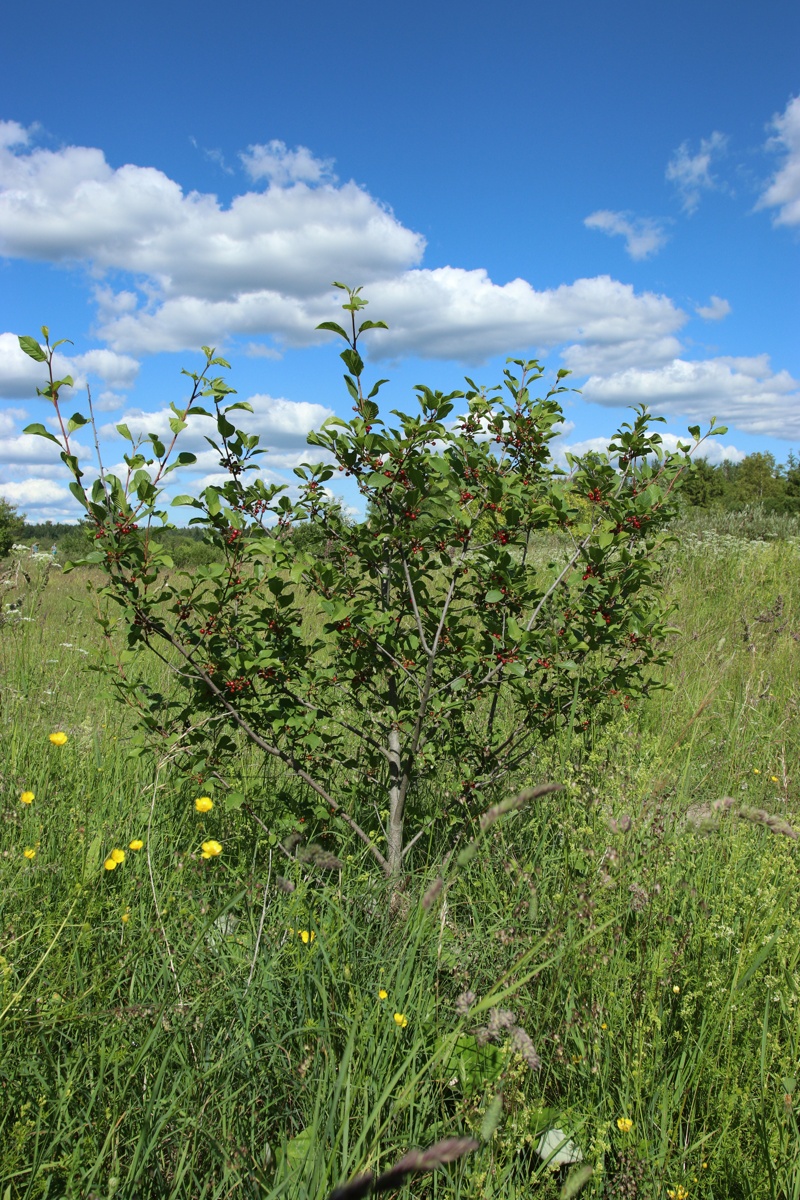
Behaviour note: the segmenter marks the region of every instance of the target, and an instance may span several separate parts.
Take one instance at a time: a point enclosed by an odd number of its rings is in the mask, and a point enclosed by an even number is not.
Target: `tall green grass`
[[[251,757],[241,763],[248,810],[196,814],[192,800],[203,789],[135,754],[126,712],[114,706],[104,677],[92,671],[100,646],[79,575],[52,575],[0,629],[2,689],[0,768],[0,1196],[21,1197],[287,1197],[317,1200],[358,1172],[386,1170],[409,1149],[452,1135],[476,1135],[480,1150],[398,1189],[398,1195],[463,1199],[557,1197],[569,1167],[545,1163],[536,1150],[547,1130],[563,1129],[595,1170],[584,1196],[799,1198],[798,1123],[800,948],[798,842],[764,824],[767,815],[798,825],[798,656],[800,649],[800,575],[796,545],[683,535],[666,568],[677,625],[667,691],[580,739],[573,733],[539,751],[515,786],[555,778],[566,788],[504,817],[482,836],[476,856],[457,857],[477,831],[455,813],[411,855],[406,890],[391,898],[356,844],[318,824],[310,798]],[[265,831],[278,825],[287,797],[309,832],[344,859],[343,872],[320,872],[300,862]],[[531,1037],[543,1065],[532,1071],[505,1035],[483,1047],[475,1035],[493,1008],[508,1009]],[[102,869],[109,850],[143,840],[113,872]],[[198,850],[207,837],[223,843],[222,856],[203,861]],[[499,1092],[504,1110],[495,1130],[483,1119]],[[445,884],[430,904],[422,900],[441,870]],[[472,1011],[459,1016],[457,997],[473,992]],[[59,728],[69,736],[63,748],[47,740]]]

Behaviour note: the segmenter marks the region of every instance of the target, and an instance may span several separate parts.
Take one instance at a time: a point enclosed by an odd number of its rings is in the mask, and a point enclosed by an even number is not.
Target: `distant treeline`
[[[36,523],[26,522],[22,525],[20,540],[27,544],[38,543],[40,551],[48,551],[55,544],[60,561],[83,558],[92,545],[95,526],[86,522],[69,524],[49,521]],[[165,546],[177,566],[183,568],[207,564],[223,557],[221,548],[204,541],[204,531],[195,527],[175,529],[159,529],[157,533],[158,541]]]
[[[714,466],[704,459],[697,460],[691,472],[685,479],[681,492],[685,505],[698,508],[736,510],[757,504],[767,512],[794,514],[800,514],[800,460],[790,451],[785,464],[778,464],[773,454],[757,452],[748,455],[739,462],[726,461]]]
[[[733,512],[757,506],[762,514],[800,515],[800,459],[791,451],[785,463],[779,464],[770,452],[755,452],[737,462],[726,461],[714,466],[704,459],[696,460],[684,479],[680,494],[684,508]],[[19,515],[13,536],[28,544],[38,542],[40,550],[48,551],[55,544],[60,560],[83,557],[93,539],[94,526],[87,523],[73,524],[49,521],[36,523],[26,521]],[[158,530],[158,538],[179,568],[197,566],[220,560],[223,556],[223,548],[209,540],[205,530],[195,527]],[[326,551],[324,534],[300,524],[291,534],[302,549]],[[10,517],[14,510],[6,505]]]

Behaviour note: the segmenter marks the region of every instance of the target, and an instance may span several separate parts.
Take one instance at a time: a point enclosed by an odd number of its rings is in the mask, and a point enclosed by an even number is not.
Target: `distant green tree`
[[[755,452],[747,456],[733,467],[729,474],[726,500],[730,507],[778,499],[786,494],[786,482],[773,454],[766,452]]]
[[[682,488],[682,495],[686,503],[692,507],[708,508],[721,500],[725,492],[725,480],[721,471],[710,464],[707,459],[703,458],[694,461],[691,469],[686,475]]]
[[[800,499],[800,461],[794,453],[790,450],[784,469],[786,492],[787,497],[794,499]]]
[[[19,514],[14,506],[4,499],[0,497],[0,559],[7,557],[13,546],[21,537],[25,519],[23,514]]]

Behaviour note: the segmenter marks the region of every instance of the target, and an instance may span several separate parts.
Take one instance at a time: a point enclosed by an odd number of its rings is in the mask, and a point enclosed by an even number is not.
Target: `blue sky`
[[[731,428],[713,450],[732,459],[762,448],[782,459],[800,444],[800,9],[795,1],[628,3],[406,3],[401,6],[321,3],[210,5],[142,1],[133,7],[46,3],[32,17],[21,5],[4,16],[6,43],[0,124],[0,492],[34,518],[78,517],[59,464],[44,441],[19,436],[24,424],[49,416],[34,392],[39,372],[16,348],[16,336],[48,323],[54,336],[70,337],[70,371],[93,388],[106,466],[118,463],[123,448],[112,427],[163,428],[165,407],[185,394],[179,368],[196,365],[199,344],[216,344],[233,363],[232,383],[256,408],[251,425],[272,450],[264,469],[274,478],[291,482],[291,467],[306,457],[305,436],[326,414],[348,412],[336,347],[313,327],[336,313],[332,279],[364,285],[371,317],[387,319],[391,331],[367,344],[371,371],[392,377],[387,406],[403,408],[416,381],[451,390],[467,373],[488,384],[499,380],[505,354],[538,354],[551,372],[566,364],[584,394],[568,398],[560,448],[595,446],[639,400],[667,417],[670,436],[714,414]],[[176,485],[182,492],[215,476],[213,455],[202,452],[197,471]]]

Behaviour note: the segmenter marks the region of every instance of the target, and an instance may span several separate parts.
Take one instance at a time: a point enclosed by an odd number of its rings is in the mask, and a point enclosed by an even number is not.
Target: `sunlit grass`
[[[461,868],[456,855],[477,831],[454,812],[410,855],[406,890],[392,898],[356,843],[319,823],[309,797],[248,753],[240,763],[246,808],[200,803],[208,789],[135,753],[127,713],[113,703],[104,677],[92,671],[100,646],[80,575],[55,574],[0,631],[3,730],[0,751],[0,1192],[11,1197],[279,1197],[318,1200],[358,1171],[387,1169],[411,1147],[479,1133],[496,1093],[503,1091],[503,1114],[481,1149],[397,1192],[414,1197],[556,1197],[569,1167],[547,1166],[537,1152],[547,1130],[564,1130],[596,1172],[581,1195],[799,1200],[797,1088],[800,1071],[800,884],[797,842],[751,817],[754,810],[800,825],[797,788],[800,622],[798,550],[792,543],[746,544],[725,537],[678,544],[667,571],[676,606],[671,688],[580,742],[574,735],[543,749],[520,784],[558,778],[567,787],[496,823]],[[282,830],[288,803],[298,827],[344,861],[343,871],[318,869],[282,849],[269,830]],[[511,1010],[543,1063],[532,1071],[505,1034],[481,1049],[473,1031],[486,1025],[491,1007]],[[166,672],[156,663],[150,682],[166,689]],[[455,1006],[466,991],[475,997],[465,1016]]]

